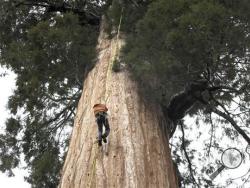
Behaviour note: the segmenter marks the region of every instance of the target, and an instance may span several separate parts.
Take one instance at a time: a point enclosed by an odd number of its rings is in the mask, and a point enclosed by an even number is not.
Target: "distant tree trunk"
[[[98,61],[95,67],[88,75],[84,83],[84,89],[78,107],[71,139],[66,159],[61,174],[60,188],[78,188],[95,187],[100,188],[104,187],[108,188],[112,187],[116,188],[123,187],[153,188],[157,187],[172,188],[178,187],[175,173],[170,153],[168,139],[162,128],[166,126],[160,107],[144,100],[139,96],[137,84],[131,80],[128,72],[125,68],[121,71],[117,73],[112,72],[112,60],[122,44],[122,40],[115,38],[110,40],[102,30],[100,33],[98,46],[99,56]],[[105,103],[109,109],[109,121],[111,129],[108,147],[108,156],[95,143],[97,134],[97,127],[92,108],[94,104],[100,102]]]

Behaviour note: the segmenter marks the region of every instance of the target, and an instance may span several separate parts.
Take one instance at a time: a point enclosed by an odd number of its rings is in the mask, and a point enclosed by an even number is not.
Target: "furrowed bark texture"
[[[95,67],[88,75],[84,83],[84,89],[79,103],[69,148],[62,172],[59,188],[84,188],[89,187],[108,188],[112,187],[117,188],[127,187],[132,188],[136,187],[141,188],[154,188],[158,187],[171,188],[177,187],[176,179],[171,158],[168,140],[162,130],[165,125],[165,122],[159,107],[144,100],[139,96],[136,83],[130,79],[129,74],[125,68],[121,71],[117,73],[112,72],[112,59],[122,43],[121,39],[108,39],[105,33],[101,32],[98,45],[99,57],[98,61]],[[109,110],[109,121],[111,130],[109,138],[108,149],[108,156],[95,142],[97,134],[97,127],[92,108],[94,104],[99,102],[106,103]]]

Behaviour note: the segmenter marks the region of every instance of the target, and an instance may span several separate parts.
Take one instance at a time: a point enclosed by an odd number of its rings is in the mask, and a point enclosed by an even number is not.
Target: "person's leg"
[[[106,138],[109,134],[110,133],[110,129],[109,122],[107,117],[105,117],[104,120],[105,133],[104,133],[102,137],[104,138],[102,139],[106,139]]]
[[[98,145],[101,146],[102,144],[102,139],[103,125],[102,119],[99,115],[96,120],[98,127]]]

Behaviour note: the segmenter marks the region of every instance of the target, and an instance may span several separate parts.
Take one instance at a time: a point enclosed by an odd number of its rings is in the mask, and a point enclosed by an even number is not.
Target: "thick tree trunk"
[[[177,187],[176,179],[171,158],[168,140],[162,130],[165,124],[160,108],[142,99],[138,94],[137,84],[129,78],[129,74],[125,69],[118,73],[112,72],[112,58],[121,45],[122,39],[108,39],[105,33],[101,32],[98,46],[99,54],[99,58],[95,67],[88,75],[85,81],[82,96],[79,103],[71,140],[65,163],[62,172],[59,188],[77,188],[96,187],[100,188],[105,187],[109,188],[111,187],[120,188],[127,187],[132,188],[136,187],[143,188],[147,187],[152,188],[158,187],[171,188]],[[97,134],[97,127],[92,108],[94,104],[100,102],[105,103],[109,109],[109,121],[111,130],[109,138],[108,149],[108,156],[95,142]]]

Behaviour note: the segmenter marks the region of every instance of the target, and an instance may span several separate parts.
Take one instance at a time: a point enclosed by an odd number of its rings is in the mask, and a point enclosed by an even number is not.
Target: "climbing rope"
[[[118,51],[119,45],[119,39],[120,31],[122,20],[124,7],[122,7],[121,14],[117,31],[116,41],[115,44],[114,53],[111,49],[111,54],[110,61],[108,65],[108,68],[106,76],[106,84],[105,88],[107,88],[107,80],[108,82],[109,78],[112,78],[112,69],[114,62],[119,55],[119,49]],[[91,167],[90,180],[88,182],[89,187],[93,186],[92,185],[93,178],[94,174],[96,171],[96,164],[98,151],[98,147],[95,147],[94,155],[93,160]],[[105,92],[105,103],[103,104],[106,104],[111,93],[111,89],[106,92]],[[97,142],[93,144],[97,145]],[[106,93],[107,93],[107,97],[106,94]],[[112,55],[113,54],[115,55]]]
[[[109,79],[110,77],[112,80],[112,68],[114,64],[114,61],[118,59],[116,58],[119,57],[119,51],[120,51],[119,47],[119,43],[120,31],[123,15],[124,7],[122,7],[121,14],[119,21],[119,26],[118,24],[116,39],[114,50],[114,53],[111,49],[111,54],[110,61],[108,67],[106,78],[106,84],[105,88],[107,88],[107,82]],[[111,89],[109,89],[107,93],[107,96],[106,96],[105,97],[105,104],[106,104],[111,94]],[[105,92],[105,96],[106,94]]]
[[[93,161],[91,168],[90,180],[88,181],[89,183],[88,182],[89,188],[91,188],[94,174],[96,171],[96,162],[97,158],[98,154],[97,156],[98,151],[98,147],[95,147],[94,152],[95,150],[94,154]],[[97,142],[93,143],[96,145],[97,145]]]

